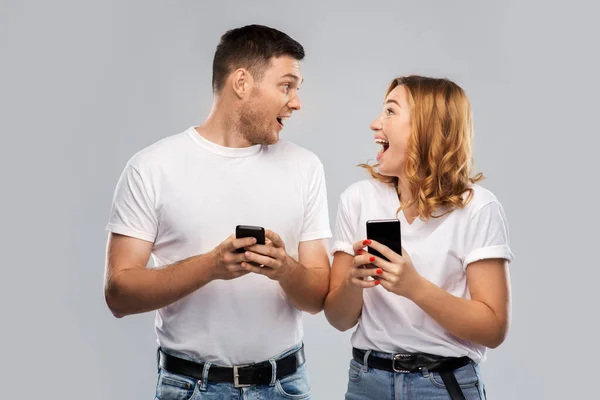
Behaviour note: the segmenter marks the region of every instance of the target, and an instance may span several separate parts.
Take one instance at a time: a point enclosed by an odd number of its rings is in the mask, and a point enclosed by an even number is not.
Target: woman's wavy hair
[[[472,177],[472,149],[473,121],[470,103],[463,89],[448,79],[411,75],[394,79],[390,84],[385,97],[397,86],[404,85],[408,92],[408,97],[411,109],[411,134],[407,149],[406,176],[411,192],[411,202],[400,206],[398,212],[411,206],[416,202],[419,215],[422,219],[438,218],[456,209],[466,206],[473,196],[473,190],[469,185],[485,178],[481,172]],[[394,186],[399,194],[398,178],[381,175],[377,171],[378,165],[359,164],[362,168],[366,168],[373,178]],[[447,210],[440,214],[433,214],[441,210]],[[464,192],[468,192],[467,196],[463,197]]]

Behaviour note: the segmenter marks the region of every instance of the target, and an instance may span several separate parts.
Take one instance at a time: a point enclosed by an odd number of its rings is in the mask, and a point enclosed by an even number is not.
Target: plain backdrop
[[[589,399],[597,389],[593,376],[598,354],[598,229],[598,70],[598,7],[591,2],[503,1],[374,1],[353,3],[346,1],[291,2],[111,0],[93,1],[0,1],[0,149],[1,193],[0,378],[2,399],[40,398],[79,399],[152,399],[156,383],[154,313],[114,319],[104,303],[102,288],[107,218],[115,184],[128,158],[145,146],[204,120],[212,102],[210,85],[212,56],[220,35],[228,29],[255,22],[282,29],[305,46],[307,56],[301,67],[305,80],[300,93],[304,108],[287,123],[283,136],[315,152],[325,165],[331,224],[334,220],[340,193],[352,183],[367,176],[356,164],[374,159],[378,149],[367,126],[378,113],[389,81],[395,76],[412,73],[448,77],[464,88],[472,102],[475,119],[474,165],[488,177],[481,184],[494,192],[506,209],[515,259],[512,265],[513,321],[508,340],[490,353],[481,368],[490,399]],[[329,326],[322,314],[305,317],[305,339],[314,399],[341,399],[346,388],[351,332],[341,333]]]

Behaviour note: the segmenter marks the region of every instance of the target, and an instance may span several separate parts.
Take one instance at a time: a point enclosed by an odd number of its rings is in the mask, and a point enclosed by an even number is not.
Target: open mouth
[[[284,120],[280,117],[277,117],[276,119],[279,125],[282,127],[284,126],[283,121]]]
[[[389,141],[386,140],[381,138],[377,138],[375,141],[376,143],[381,145],[382,146],[382,150],[381,153],[383,153],[388,150],[389,146]]]

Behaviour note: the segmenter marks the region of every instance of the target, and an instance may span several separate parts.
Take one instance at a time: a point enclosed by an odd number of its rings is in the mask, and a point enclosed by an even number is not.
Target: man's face
[[[293,111],[300,110],[301,104],[298,95],[299,86],[302,80],[299,61],[289,56],[283,56],[272,59],[261,80],[254,83],[249,96],[244,102],[240,111],[239,130],[246,139],[252,144],[261,144],[268,145],[277,143],[279,135],[285,124],[285,120],[291,116]]]

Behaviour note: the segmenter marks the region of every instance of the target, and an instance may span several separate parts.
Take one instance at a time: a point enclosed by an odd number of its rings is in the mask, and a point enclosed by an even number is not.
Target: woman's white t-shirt
[[[419,274],[451,294],[466,299],[470,298],[466,277],[466,269],[470,263],[486,258],[502,258],[510,262],[515,258],[509,246],[509,234],[505,213],[497,198],[488,190],[476,184],[471,186],[474,192],[471,200],[465,208],[455,210],[440,218],[430,218],[427,222],[417,218],[410,225],[402,212],[396,213],[400,205],[396,189],[392,186],[372,179],[355,182],[342,193],[337,214],[332,254],[340,250],[354,256],[352,244],[366,238],[366,220],[398,218],[400,220],[402,245]],[[363,290],[363,309],[356,329],[351,338],[353,347],[391,353],[406,352],[422,352],[444,356],[467,356],[479,363],[485,360],[486,347],[459,339],[448,332],[413,302],[408,299],[389,292],[380,286]]]

